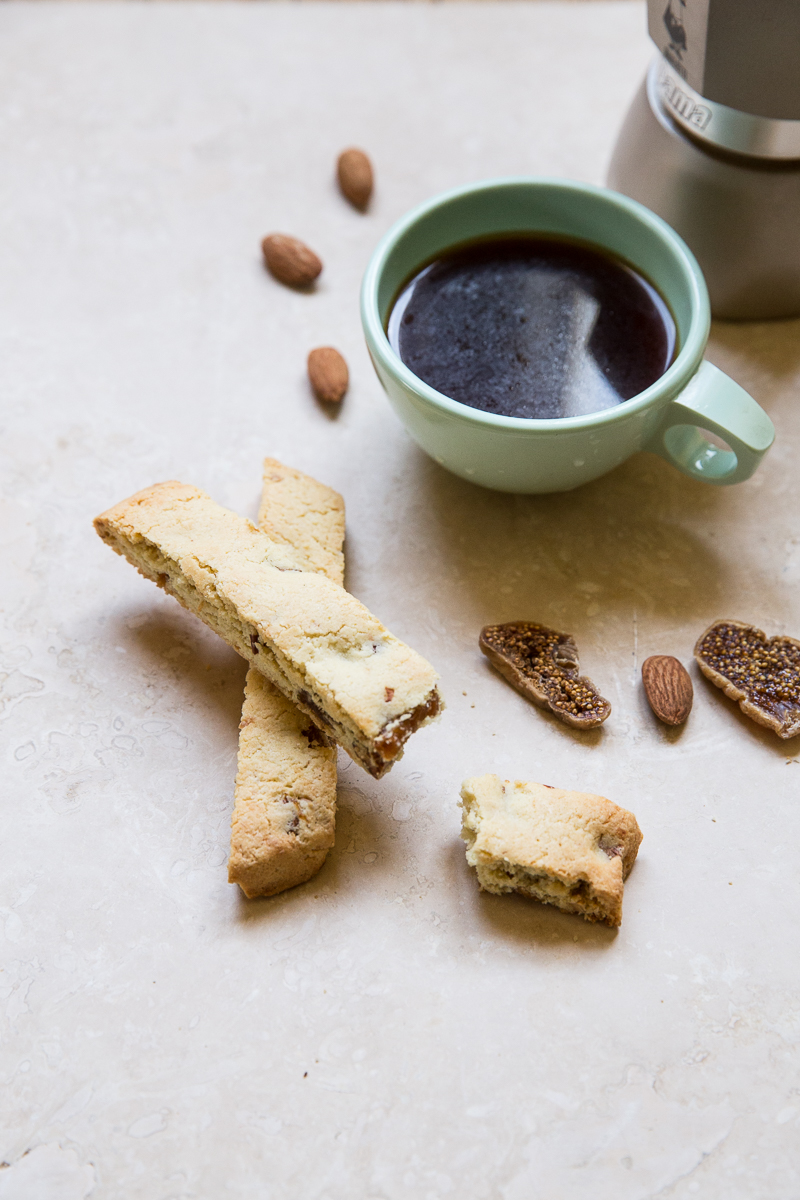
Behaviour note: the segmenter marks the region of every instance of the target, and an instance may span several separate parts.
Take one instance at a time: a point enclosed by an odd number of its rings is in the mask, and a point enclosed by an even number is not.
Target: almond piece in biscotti
[[[333,347],[319,347],[310,352],[307,363],[308,375],[314,393],[319,400],[328,403],[340,403],[346,393],[349,381],[349,374],[346,362],[342,355]]]
[[[690,676],[681,662],[672,656],[664,655],[658,655],[647,658],[642,666],[642,676],[645,692],[651,708],[660,721],[668,725],[677,726],[685,722],[691,711],[693,700],[693,688]]]
[[[364,152],[356,148],[349,148],[341,153],[337,162],[337,176],[340,189],[345,198],[356,208],[362,212],[366,209],[373,191],[373,172],[370,160]]]
[[[262,240],[262,248],[265,264],[271,273],[279,282],[295,288],[308,287],[316,280],[323,268],[323,264],[317,255],[299,239],[284,234],[270,234]]]

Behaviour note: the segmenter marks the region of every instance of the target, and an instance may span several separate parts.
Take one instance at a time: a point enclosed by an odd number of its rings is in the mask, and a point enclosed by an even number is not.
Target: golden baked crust
[[[715,621],[701,636],[695,646],[694,655],[702,672],[731,699],[738,702],[743,713],[757,723],[774,731],[780,738],[787,739],[800,734],[800,641],[787,636],[776,636],[768,639],[762,630],[746,623],[732,620]]]
[[[229,883],[238,883],[248,898],[272,895],[309,880],[319,871],[334,841],[337,773],[335,745],[252,666],[247,673],[241,725],[228,870]],[[258,527],[274,540],[293,546],[310,568],[321,572],[338,585],[343,585],[344,500],[338,493],[306,475],[269,458],[265,462]]]
[[[481,889],[498,894],[515,891],[593,921],[619,926],[622,914],[623,885],[633,865],[643,836],[634,815],[601,796],[569,791],[533,782],[501,780],[495,773],[466,780],[461,789],[462,837],[467,844],[467,860],[476,870]]]
[[[150,487],[102,514],[94,523],[98,534],[117,552],[203,620],[376,778],[388,772],[410,734],[438,714],[442,706],[433,669],[421,656],[394,638],[362,604],[322,575],[307,571],[301,554],[264,536],[252,523],[216,504],[202,490],[173,481]]]

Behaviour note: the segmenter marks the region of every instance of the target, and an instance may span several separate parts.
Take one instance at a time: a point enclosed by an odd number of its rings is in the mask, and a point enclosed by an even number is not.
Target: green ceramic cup
[[[703,358],[711,323],[707,289],[697,262],[685,243],[666,223],[639,203],[606,189],[556,179],[525,177],[483,182],[459,188],[423,204],[396,223],[379,244],[366,271],[362,289],[362,321],[372,362],[392,405],[414,439],[432,458],[455,474],[489,488],[516,493],[543,493],[573,489],[604,474],[640,450],[654,451],[689,476],[716,484],[733,484],[749,478],[772,443],[775,431],[768,416],[739,385]],[[443,251],[475,237],[521,232],[546,233],[581,239],[610,251],[632,265],[658,289],[671,309],[677,324],[679,353],[667,371],[647,390],[613,408],[585,416],[556,419],[526,419],[494,415],[456,402],[424,383],[395,355],[386,335],[386,324],[394,300],[403,284],[425,263]],[[717,435],[730,449],[711,443],[703,431]]]

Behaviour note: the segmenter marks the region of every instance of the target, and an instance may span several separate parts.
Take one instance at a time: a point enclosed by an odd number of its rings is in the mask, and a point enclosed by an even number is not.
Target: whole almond
[[[346,362],[342,355],[333,347],[319,347],[310,352],[307,363],[308,375],[313,391],[319,400],[328,403],[340,403],[346,393],[349,381],[349,374]]]
[[[307,287],[319,276],[323,268],[322,262],[312,250],[298,239],[287,235],[273,234],[263,238],[262,249],[266,266],[277,280],[292,287]]]
[[[664,723],[673,726],[681,725],[690,714],[693,700],[693,688],[690,676],[680,661],[671,656],[659,655],[647,658],[642,666],[642,677],[646,695],[653,712]]]
[[[340,154],[337,164],[337,174],[339,186],[343,194],[353,206],[362,211],[366,209],[373,191],[373,172],[370,160],[364,152],[356,148],[349,148]]]

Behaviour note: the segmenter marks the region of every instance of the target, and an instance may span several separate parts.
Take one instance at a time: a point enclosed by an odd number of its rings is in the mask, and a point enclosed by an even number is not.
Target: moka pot
[[[713,315],[729,319],[760,319],[800,316],[800,0],[648,0],[649,32],[659,51],[624,120],[609,168],[607,185],[641,202],[664,218],[685,240],[698,258],[708,285]]]

